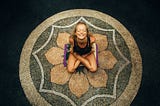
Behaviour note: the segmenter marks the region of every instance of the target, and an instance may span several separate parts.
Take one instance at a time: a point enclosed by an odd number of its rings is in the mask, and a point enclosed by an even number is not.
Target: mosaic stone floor
[[[75,16],[73,17],[65,18],[57,21],[48,27],[40,35],[34,44],[31,51],[29,68],[32,81],[34,86],[41,97],[45,99],[45,101],[51,105],[56,106],[61,106],[63,103],[66,106],[76,105],[77,106],[106,106],[110,105],[115,102],[117,98],[119,98],[126,88],[130,79],[131,75],[132,68],[130,51],[125,41],[120,33],[113,27],[109,24],[99,19],[93,17],[85,16]],[[87,23],[89,30],[96,38],[96,42],[98,46],[98,71],[95,73],[91,73],[87,71],[85,67],[80,68],[83,72],[70,74],[67,71],[63,64],[64,50],[64,44],[68,43],[68,38],[72,32],[75,25],[78,21],[83,21]]]

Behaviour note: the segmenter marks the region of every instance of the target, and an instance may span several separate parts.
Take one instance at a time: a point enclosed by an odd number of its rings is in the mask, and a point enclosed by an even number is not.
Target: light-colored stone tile
[[[103,51],[98,54],[99,60],[99,66],[104,69],[112,69],[116,63],[117,61],[117,60],[110,51]]]
[[[105,35],[97,34],[93,34],[94,37],[95,35],[97,46],[98,44],[98,51],[102,51],[106,49],[108,45],[107,37]]]
[[[57,39],[57,45],[62,48],[64,48],[64,45],[67,43],[69,43],[69,38],[70,34],[68,33],[59,33]]]
[[[63,66],[63,64],[59,64],[61,65],[56,65],[56,66],[52,68],[51,73],[51,82],[58,84],[62,84],[62,85],[66,83],[69,79],[71,75],[70,72],[69,74],[66,68],[66,67]]]
[[[52,48],[48,50],[45,54],[46,57],[49,62],[54,65],[59,64],[63,62],[63,53],[64,53],[63,49],[55,47],[52,47]]]
[[[80,74],[78,73],[74,73],[70,79],[69,81],[69,85],[70,91],[74,94],[79,98],[88,91],[89,87],[89,83],[85,74],[81,73]]]
[[[92,73],[88,71],[86,74],[90,84],[94,87],[106,87],[107,79],[108,81],[108,76],[104,70],[99,68],[98,69],[95,73]]]

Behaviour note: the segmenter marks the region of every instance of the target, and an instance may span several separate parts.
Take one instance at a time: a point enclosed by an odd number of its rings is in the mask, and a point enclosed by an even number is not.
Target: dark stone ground
[[[52,0],[48,1],[44,0],[26,0],[28,1],[20,0],[7,0],[2,2],[1,3],[1,21],[0,26],[1,30],[0,39],[1,54],[1,58],[0,65],[1,63],[0,78],[0,92],[1,90],[0,99],[0,105],[5,106],[30,106],[30,105],[24,93],[20,84],[19,75],[19,64],[20,54],[24,44],[27,38],[33,29],[37,26],[47,18],[55,14],[65,10],[81,8],[82,9],[91,9],[100,11],[112,16],[122,23],[131,33],[136,41],[140,50],[143,61],[143,73],[141,86],[137,95],[131,105],[132,106],[156,106],[160,105],[159,99],[160,97],[159,89],[160,87],[160,82],[159,78],[160,70],[159,62],[160,54],[159,48],[160,44],[159,39],[160,38],[159,27],[160,22],[159,21],[160,17],[158,12],[159,6],[156,1],[148,0],[135,1],[135,0],[130,1],[126,0],[121,1],[109,0],[110,1],[105,0],[101,1],[102,0],[69,0],[71,1],[63,0],[56,0],[58,1]]]

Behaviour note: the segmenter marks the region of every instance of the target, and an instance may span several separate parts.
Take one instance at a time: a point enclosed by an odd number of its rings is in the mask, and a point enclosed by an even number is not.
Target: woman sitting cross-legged
[[[96,72],[97,70],[97,66],[96,59],[94,53],[93,44],[95,44],[95,39],[96,41],[95,37],[90,34],[89,33],[88,28],[86,24],[87,23],[82,22],[78,22],[76,26],[75,27],[73,34],[69,37],[69,41],[71,45],[70,54],[69,53],[68,63],[68,67],[67,65],[68,72],[75,72],[76,68],[81,64],[82,64],[91,72]]]

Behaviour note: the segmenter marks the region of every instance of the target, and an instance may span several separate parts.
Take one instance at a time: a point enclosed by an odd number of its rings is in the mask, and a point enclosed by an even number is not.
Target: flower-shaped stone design
[[[54,65],[54,66],[51,70],[51,82],[62,85],[68,83],[70,91],[79,98],[80,97],[88,91],[90,85],[96,88],[102,87],[106,87],[107,85],[108,76],[104,69],[112,69],[116,63],[117,61],[117,60],[109,50],[106,50],[108,45],[107,37],[103,35],[99,34],[93,34],[93,37],[94,35],[96,39],[96,43],[98,46],[98,56],[99,64],[97,72],[93,73],[92,73],[88,71],[84,68],[84,73],[68,73],[67,69],[63,64],[64,46],[64,45],[68,43],[68,39],[70,35],[71,34],[65,33],[59,33],[57,39],[57,43],[58,47],[53,47],[48,50],[45,54],[46,57],[49,62],[50,63]]]

